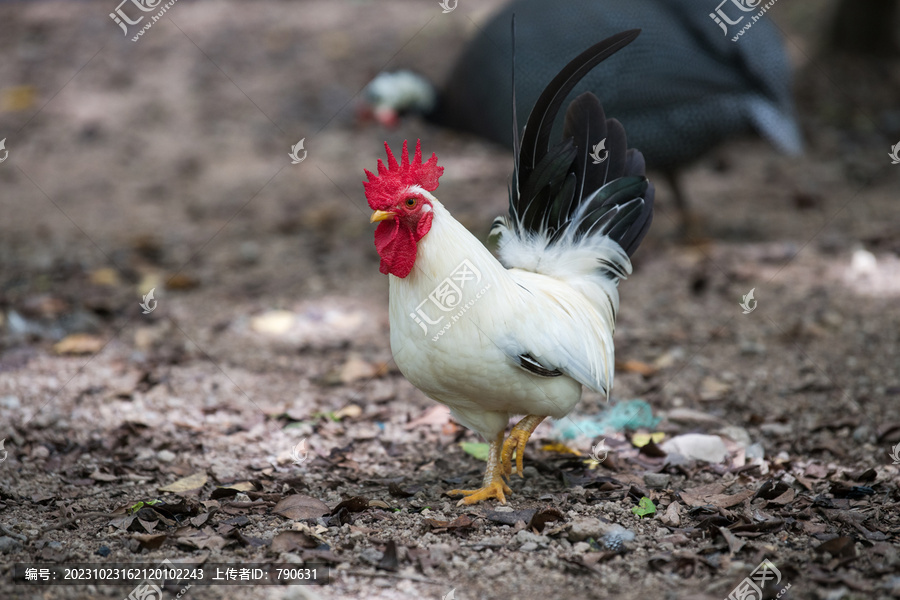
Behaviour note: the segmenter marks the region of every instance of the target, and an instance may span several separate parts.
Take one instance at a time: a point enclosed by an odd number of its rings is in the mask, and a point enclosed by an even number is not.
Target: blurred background
[[[472,434],[445,422],[422,433],[404,427],[434,405],[405,382],[390,361],[387,321],[387,278],[379,273],[361,180],[385,150],[415,138],[446,167],[438,196],[458,219],[484,240],[493,217],[506,212],[512,149],[407,111],[388,129],[372,117],[368,85],[380,72],[409,69],[440,85],[504,2],[462,0],[448,13],[434,0],[226,1],[180,0],[133,42],[143,23],[122,29],[109,13],[141,14],[130,2],[92,1],[0,2],[0,140],[0,258],[0,435],[7,448],[0,517],[40,520],[54,503],[84,509],[82,495],[54,475],[71,471],[84,481],[99,469],[123,482],[129,469],[144,483],[205,468],[218,483],[249,477],[276,478],[300,436],[322,457],[340,449],[371,477],[419,471],[424,443],[427,457]],[[784,41],[796,124],[805,144],[802,155],[783,154],[752,130],[731,134],[678,166],[679,182],[692,214],[686,228],[665,169],[648,164],[657,188],[655,221],[621,293],[615,398],[643,398],[665,417],[668,411],[690,409],[743,428],[773,456],[781,452],[859,467],[900,441],[900,308],[900,218],[898,214],[900,131],[900,12],[896,1],[779,0],[766,15]],[[337,501],[361,475],[337,475],[324,463],[306,473],[306,485]],[[706,35],[727,40],[711,17],[717,3],[694,0],[694,22]],[[603,400],[589,393],[578,411],[586,416],[599,410]],[[758,309],[743,315],[739,302],[753,288]],[[647,84],[667,88],[669,74],[657,71]],[[736,42],[718,43],[728,52],[751,39],[753,27]],[[441,465],[450,472],[466,458],[458,452]],[[36,494],[54,498],[50,504],[16,500]],[[353,406],[341,419],[318,418]]]

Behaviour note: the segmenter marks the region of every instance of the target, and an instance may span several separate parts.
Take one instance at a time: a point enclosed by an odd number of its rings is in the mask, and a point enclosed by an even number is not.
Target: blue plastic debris
[[[613,405],[608,409],[596,415],[585,417],[569,417],[555,422],[554,427],[557,439],[574,439],[580,437],[594,438],[612,433],[641,428],[653,429],[660,422],[661,418],[653,416],[651,405],[642,400],[636,400],[621,401]]]

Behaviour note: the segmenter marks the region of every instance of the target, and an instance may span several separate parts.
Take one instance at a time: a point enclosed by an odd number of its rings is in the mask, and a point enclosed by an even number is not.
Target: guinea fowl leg
[[[685,240],[702,237],[702,232],[703,228],[701,223],[690,208],[688,199],[684,191],[679,174],[674,171],[666,171],[664,175],[672,191],[680,220],[680,236]]]
[[[524,450],[526,443],[537,426],[546,418],[545,416],[527,415],[516,424],[511,431],[503,446],[502,453],[502,465],[503,473],[508,476],[511,475],[512,469],[511,467],[513,451],[516,455],[516,465],[518,474],[523,477],[523,464]]]
[[[473,490],[454,489],[447,492],[448,495],[464,495],[457,505],[470,505],[488,499],[498,499],[502,505],[506,503],[505,495],[512,492],[503,479],[503,472],[500,460],[501,451],[503,444],[503,432],[501,432],[496,439],[490,443],[489,454],[482,488]]]
[[[674,171],[665,171],[664,176],[673,194],[677,211],[681,220],[682,229],[685,230],[690,219],[689,215],[690,211],[687,200],[681,185],[678,174]]]
[[[666,171],[665,176],[670,188],[672,188],[672,194],[675,198],[675,207],[678,211],[679,225],[679,234],[683,240],[690,242],[698,241],[703,239],[704,226],[703,221],[698,215],[691,210],[690,203],[682,185],[680,175],[674,171]]]

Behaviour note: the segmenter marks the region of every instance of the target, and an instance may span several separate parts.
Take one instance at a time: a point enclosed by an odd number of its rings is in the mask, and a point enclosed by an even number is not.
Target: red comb
[[[426,162],[422,164],[421,141],[417,140],[413,163],[409,161],[407,141],[403,143],[401,161],[399,165],[386,141],[385,148],[387,152],[388,165],[386,168],[379,158],[378,163],[378,176],[365,169],[369,181],[363,182],[368,203],[373,210],[386,210],[397,204],[397,195],[411,185],[417,185],[430,192],[436,190],[444,168],[437,166],[437,158],[435,154]]]

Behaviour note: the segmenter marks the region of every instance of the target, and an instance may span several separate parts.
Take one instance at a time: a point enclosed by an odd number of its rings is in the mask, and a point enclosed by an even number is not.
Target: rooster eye
[[[408,208],[412,208],[416,205],[417,201],[418,200],[414,197],[410,197],[406,199],[405,203]]]

